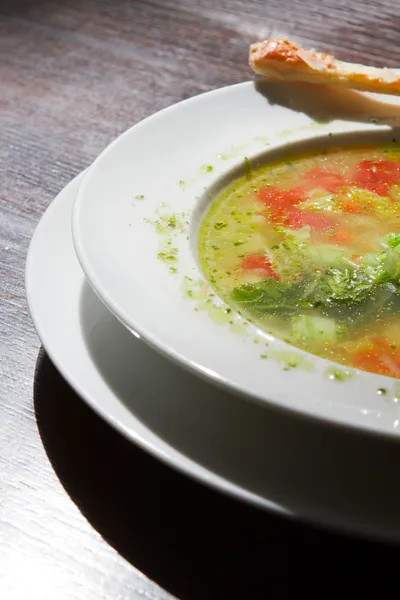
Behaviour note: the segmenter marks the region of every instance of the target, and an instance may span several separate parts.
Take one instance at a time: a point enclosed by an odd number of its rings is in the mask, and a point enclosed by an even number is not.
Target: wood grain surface
[[[379,585],[380,596],[396,582],[400,553],[397,548],[356,540],[298,525],[241,505],[183,477],[128,443],[92,413],[64,382],[42,350],[28,314],[24,286],[24,263],[29,242],[38,220],[55,195],[118,134],[141,119],[177,101],[205,91],[253,77],[247,66],[247,44],[272,33],[290,33],[302,43],[334,52],[339,59],[362,61],[377,65],[400,66],[400,7],[390,0],[274,0],[136,0],[0,0],[0,598],[118,600],[142,598],[151,600],[291,598],[302,593],[325,598],[328,587],[333,596],[357,597]]]

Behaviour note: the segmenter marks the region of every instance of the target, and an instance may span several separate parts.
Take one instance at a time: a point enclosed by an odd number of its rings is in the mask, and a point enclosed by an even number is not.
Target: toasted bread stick
[[[251,67],[256,73],[269,78],[322,84],[337,85],[364,91],[387,94],[400,95],[400,70],[384,68],[379,68],[339,61],[331,55],[310,50],[306,50],[294,43],[284,38],[277,37],[266,41],[253,44],[250,48],[249,61]]]

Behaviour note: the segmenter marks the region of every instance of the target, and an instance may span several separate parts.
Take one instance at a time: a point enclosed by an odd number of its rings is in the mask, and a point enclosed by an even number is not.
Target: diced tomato
[[[289,190],[280,190],[272,186],[261,188],[257,193],[257,199],[265,205],[272,214],[272,218],[275,220],[281,219],[285,213],[291,210],[295,204],[302,202],[305,198],[305,193],[303,188],[293,188]]]
[[[357,167],[353,179],[353,184],[364,189],[371,191],[379,195],[384,196],[388,194],[389,188],[393,185],[400,183],[400,162],[385,160],[362,160]]]
[[[296,230],[308,225],[315,230],[323,230],[332,228],[333,224],[332,219],[320,214],[300,210],[296,205],[304,201],[306,197],[304,188],[300,187],[293,188],[289,190],[280,190],[271,186],[262,188],[258,191],[257,196],[258,200],[264,204],[268,209],[270,219],[275,222],[279,222]]]
[[[296,204],[301,202],[305,200],[307,196],[307,191],[305,187],[301,186],[297,186],[285,191],[284,192],[285,197],[287,200],[292,202],[292,204]]]
[[[349,201],[343,205],[343,211],[349,213],[359,213],[363,211],[364,209],[363,210],[364,203],[362,204],[357,204],[353,202]]]
[[[344,176],[337,173],[332,172],[323,170],[319,168],[314,168],[304,173],[304,178],[308,185],[314,188],[321,188],[329,192],[334,193],[338,191],[342,187],[346,185],[346,180]]]
[[[250,254],[243,259],[242,263],[242,267],[247,270],[247,269],[251,269],[271,267],[271,264],[266,257],[262,255],[258,255]]]
[[[400,378],[400,352],[394,347],[392,347],[387,339],[382,337],[376,337],[371,339],[367,347],[356,352],[351,359],[352,365],[358,368],[371,372],[378,373],[395,377]]]
[[[390,349],[390,344],[386,337],[380,336],[376,336],[372,338],[371,339],[371,343],[374,345],[386,350]]]
[[[297,209],[292,211],[285,217],[285,224],[294,229],[300,229],[305,226],[309,226],[313,230],[322,231],[332,229],[334,225],[334,221],[327,216],[316,213],[304,211]]]
[[[390,354],[394,354],[395,347],[391,346],[390,341],[386,338],[382,336],[377,336],[372,338],[371,337],[371,341],[374,346],[379,348],[385,352]]]
[[[337,244],[341,244],[345,245],[353,239],[353,237],[351,233],[344,231],[340,231],[336,233],[327,237],[326,239],[328,243]]]
[[[385,375],[390,375],[390,371],[388,367],[381,360],[380,352],[376,350],[371,348],[371,349],[360,351],[355,354],[352,358],[351,362],[352,366],[359,369],[374,373],[379,373]]]
[[[242,268],[246,270],[260,270],[260,274],[266,278],[273,278],[277,280],[279,279],[278,275],[274,271],[272,267],[271,263],[265,256],[261,255],[249,255],[242,260]]]

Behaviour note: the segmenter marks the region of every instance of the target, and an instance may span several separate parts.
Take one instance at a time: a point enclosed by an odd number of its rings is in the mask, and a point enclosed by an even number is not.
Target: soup
[[[254,170],[225,189],[212,205],[201,226],[199,238],[199,253],[204,273],[222,299],[263,330],[314,354],[364,370],[400,378],[400,147],[394,143],[386,146],[338,147],[319,153],[295,156],[287,160],[268,164]]]

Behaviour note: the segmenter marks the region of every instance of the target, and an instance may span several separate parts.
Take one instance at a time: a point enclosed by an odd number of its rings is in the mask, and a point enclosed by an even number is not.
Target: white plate
[[[385,137],[394,135],[391,131],[369,125],[338,121],[320,128],[305,114],[267,101],[269,86],[246,83],[202,95],[169,108],[138,124],[115,141],[97,158],[84,180],[76,199],[73,216],[73,235],[78,258],[90,283],[109,309],[128,327],[165,354],[212,381],[267,404],[301,414],[360,429],[398,436],[399,412],[396,384],[391,378],[354,371],[354,376],[345,383],[330,379],[326,372],[332,363],[296,350],[279,340],[271,340],[237,315],[233,317],[235,324],[217,325],[204,310],[195,311],[193,302],[182,290],[189,279],[202,280],[196,257],[196,230],[209,199],[226,180],[233,168],[243,164],[243,153],[252,159],[264,151],[267,137],[270,148],[286,147],[289,139],[317,143],[316,138],[333,143],[344,135],[370,137],[374,133]],[[171,243],[178,249],[178,273],[173,275],[158,257],[160,237],[148,221],[159,217],[159,210],[164,216],[172,213],[184,216],[180,220],[181,230],[176,231]],[[289,363],[305,360],[311,369],[295,368],[287,371],[285,360],[265,359],[265,342],[269,342],[268,354],[281,357],[291,350]],[[278,134],[283,128],[295,130],[290,134]],[[221,308],[221,301],[210,297],[210,301]],[[242,336],[237,333],[238,326],[248,333]],[[385,396],[379,395],[382,388],[388,391]],[[256,335],[262,344],[253,344]],[[213,171],[200,166],[209,164]]]
[[[400,447],[397,443],[368,436],[357,436],[281,414],[242,400],[204,382],[169,362],[133,336],[108,312],[87,285],[75,255],[69,225],[74,197],[81,177],[70,184],[51,205],[38,226],[30,245],[26,270],[26,283],[29,306],[34,323],[49,356],[70,384],[92,408],[124,435],[170,465],[210,486],[262,507],[285,514],[390,539],[400,539],[400,487],[396,475],[400,458]]]

